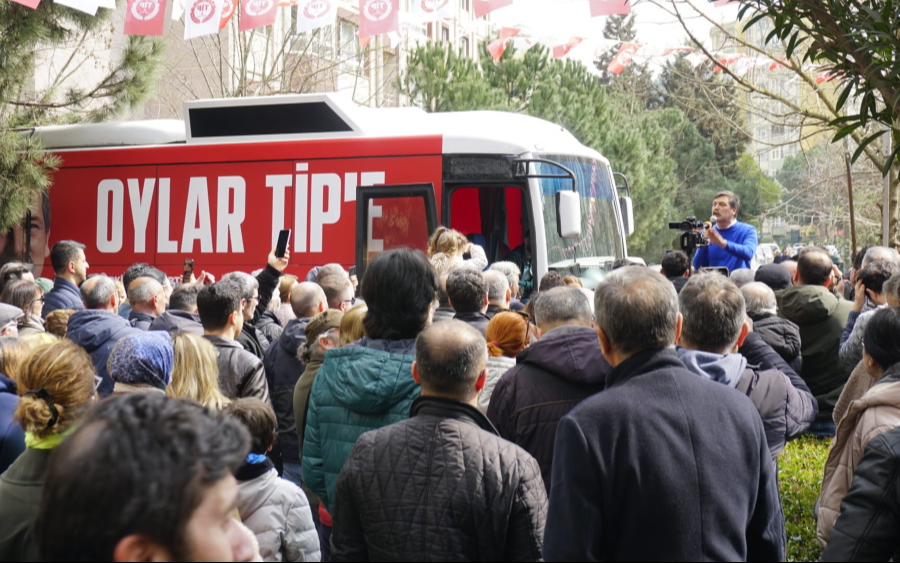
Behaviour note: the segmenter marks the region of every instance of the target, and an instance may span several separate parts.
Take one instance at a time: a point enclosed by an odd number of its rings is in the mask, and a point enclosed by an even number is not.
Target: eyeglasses
[[[352,306],[351,307],[355,305],[357,301],[357,299],[358,298],[354,297],[351,299],[342,301],[342,305],[344,303],[348,303]]]

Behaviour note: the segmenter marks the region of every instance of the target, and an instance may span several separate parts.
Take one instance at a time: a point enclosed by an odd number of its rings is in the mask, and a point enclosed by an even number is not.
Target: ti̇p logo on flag
[[[209,0],[200,0],[194,4],[190,11],[190,18],[197,24],[202,24],[208,22],[212,17],[216,10],[215,4]]]
[[[247,13],[252,16],[259,16],[267,13],[275,6],[274,0],[244,0],[247,4],[246,9]]]
[[[131,13],[134,18],[140,21],[146,21],[154,19],[158,14],[160,10],[159,0],[138,0],[132,4]]]
[[[381,21],[389,17],[393,10],[393,3],[388,0],[367,0],[364,6],[364,14],[366,18],[372,21]]]
[[[316,19],[328,13],[331,8],[331,6],[328,0],[314,0],[307,5],[304,10],[304,13],[307,18]]]
[[[442,9],[450,4],[450,0],[421,0],[421,6],[423,11],[427,13],[436,12]]]

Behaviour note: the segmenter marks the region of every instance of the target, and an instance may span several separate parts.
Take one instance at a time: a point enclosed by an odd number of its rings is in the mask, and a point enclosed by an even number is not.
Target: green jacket
[[[50,455],[53,450],[42,450],[27,448],[0,478],[0,561],[40,561],[39,548],[33,530],[38,511]]]
[[[780,296],[779,310],[781,316],[799,325],[801,338],[801,353],[803,360],[801,375],[818,401],[819,411],[817,419],[824,420],[831,420],[834,407],[850,374],[845,368],[839,358],[840,341],[845,324],[852,308],[851,303],[838,297],[824,287],[818,286],[797,286],[785,290]]]
[[[364,339],[355,345],[327,352],[324,362],[312,385],[306,416],[306,425],[302,447],[302,475],[305,485],[316,494],[329,512],[333,508],[335,487],[338,475],[360,435],[366,432],[408,419],[412,402],[420,395],[420,388],[412,378],[411,367],[414,360],[414,341],[388,341]]]

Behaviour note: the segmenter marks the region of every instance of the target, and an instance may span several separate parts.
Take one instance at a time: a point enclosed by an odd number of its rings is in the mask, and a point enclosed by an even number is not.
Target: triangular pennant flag
[[[569,53],[573,48],[582,43],[583,38],[576,37],[572,37],[567,43],[561,45],[557,45],[553,47],[553,58],[562,58],[569,54]]]
[[[819,85],[827,81],[832,81],[838,79],[838,75],[830,70],[825,70],[827,71],[822,71],[816,74],[815,83]]]
[[[236,12],[237,4],[238,0],[220,0],[222,3],[222,12],[219,25],[220,30],[225,28],[228,23],[232,18]]]
[[[512,5],[513,0],[472,0],[474,9],[475,18],[481,18],[494,11],[504,7]]]
[[[521,33],[521,30],[517,28],[503,27],[500,31],[499,36],[500,40],[507,40],[517,36]]]
[[[359,28],[359,34],[360,38],[370,37],[399,31],[399,0],[359,0],[360,15]]]
[[[239,23],[239,31],[242,32],[267,26],[274,25],[278,11],[278,0],[241,0],[240,18]]]
[[[718,7],[723,7],[730,3],[737,3],[737,0],[716,0],[713,2],[713,6]]]
[[[124,30],[125,35],[154,36],[162,36],[164,31],[166,0],[128,0],[126,8]]]
[[[622,73],[627,65],[630,64],[636,53],[640,49],[641,45],[634,43],[623,43],[619,51],[609,65],[607,71],[610,73],[618,75]]]
[[[36,9],[38,6],[41,0],[11,0],[14,2],[25,6],[32,9]]]
[[[296,30],[296,34],[308,33],[320,28],[335,24],[337,15],[339,0],[301,0],[298,7]]]
[[[411,12],[416,19],[420,22],[432,22],[456,17],[456,0],[411,0]]]
[[[626,0],[590,0],[591,17],[595,17],[617,15],[627,15],[631,13],[631,4]]]
[[[188,0],[188,5],[185,12],[185,27],[184,38],[185,40],[207,35],[216,34],[219,30],[224,4],[223,0]]]
[[[487,48],[491,56],[495,62],[499,61],[502,57],[506,50],[508,44],[508,40],[497,39],[490,43]]]
[[[181,19],[185,11],[185,0],[173,0],[171,16],[171,20],[176,21]]]
[[[66,6],[91,15],[95,16],[100,5],[94,0],[54,0],[54,3]]]

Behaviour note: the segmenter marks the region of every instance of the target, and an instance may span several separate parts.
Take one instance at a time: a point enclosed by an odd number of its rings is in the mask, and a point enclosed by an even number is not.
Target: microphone
[[[711,215],[710,222],[712,224],[716,224],[717,222],[717,218],[714,214],[712,217]]]

